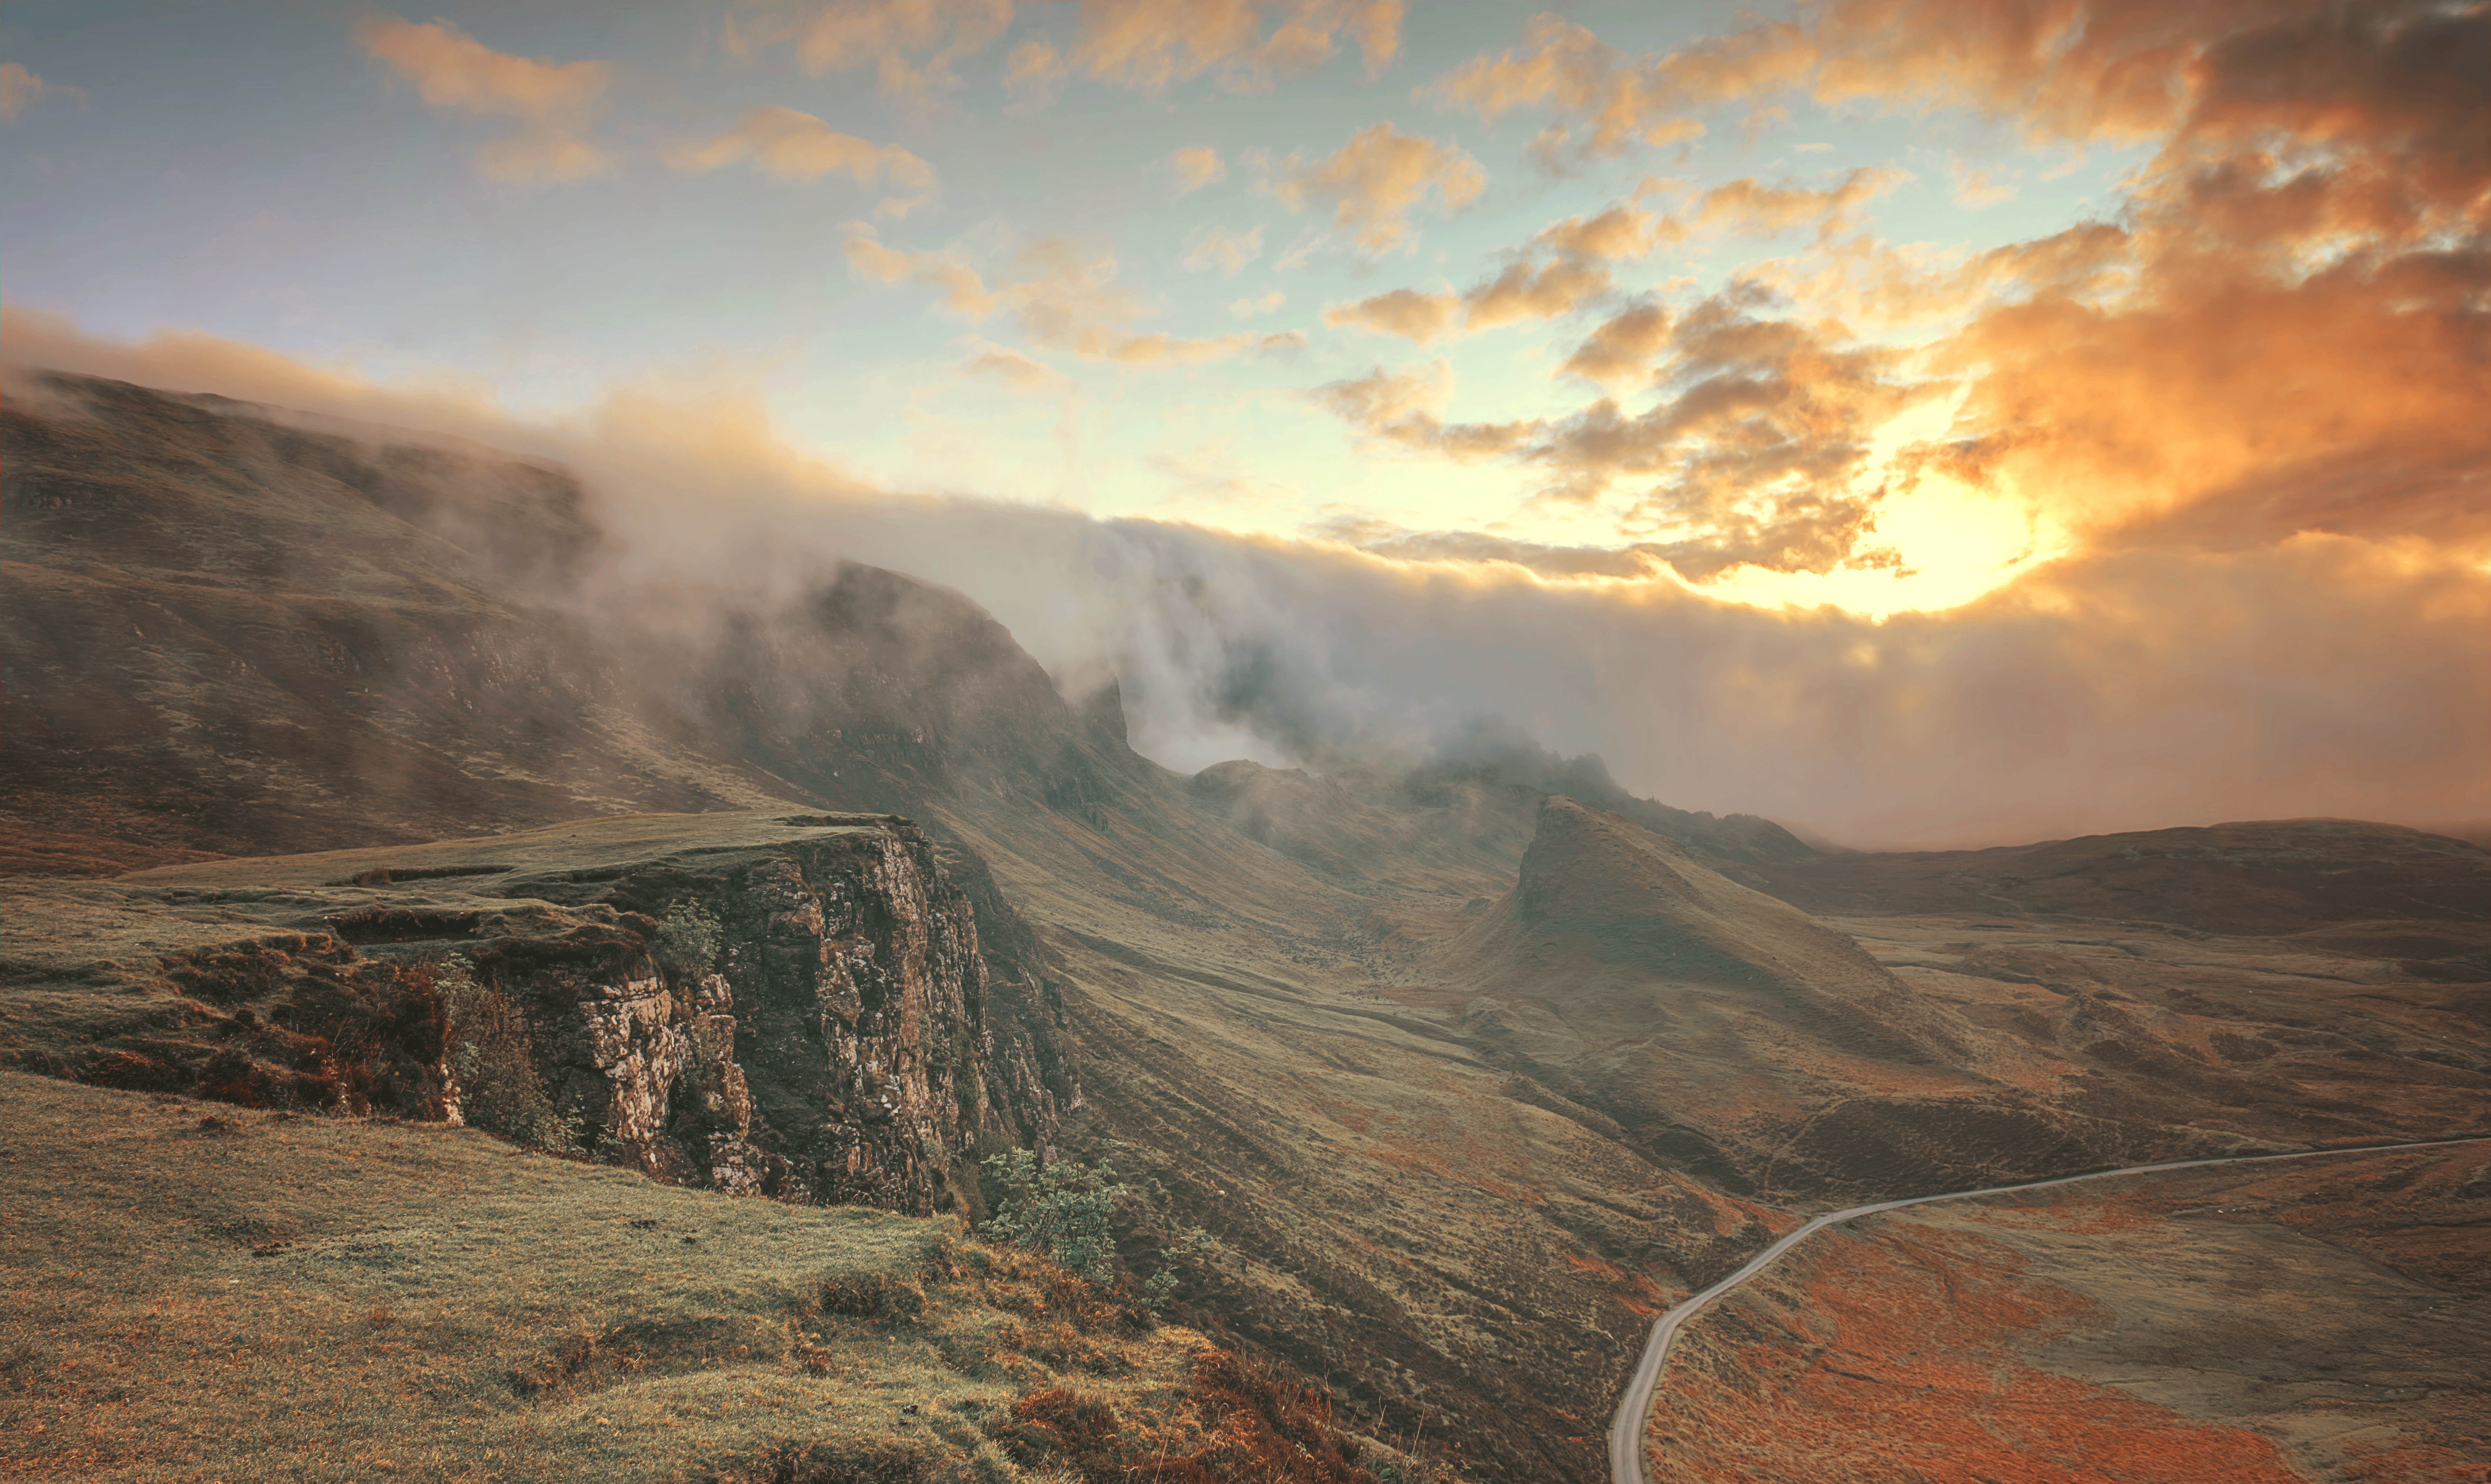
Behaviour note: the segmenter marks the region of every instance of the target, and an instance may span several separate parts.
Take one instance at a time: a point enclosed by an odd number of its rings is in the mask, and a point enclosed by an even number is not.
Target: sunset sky
[[[0,3],[0,323],[26,359],[117,366],[141,379],[317,403],[321,386],[615,447],[658,437],[720,479],[1021,506],[1052,538],[902,539],[889,506],[839,539],[971,592],[1060,669],[1099,660],[1126,674],[1140,743],[1185,768],[1243,750],[1279,763],[1498,713],[1565,749],[1597,748],[1629,785],[1694,807],[1753,809],[1893,844],[2304,812],[2452,823],[2491,817],[2491,6],[2219,0],[1844,0],[1800,6],[1577,4],[1547,11],[1422,0],[890,0],[447,5]],[[1156,596],[1177,568],[1231,574],[1188,618]],[[1158,565],[1150,584],[1097,577],[1101,541]],[[1240,673],[1301,675],[1278,713]]]

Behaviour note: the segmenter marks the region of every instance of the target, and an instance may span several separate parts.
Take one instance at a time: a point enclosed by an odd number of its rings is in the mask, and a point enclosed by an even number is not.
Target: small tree
[[[986,1235],[1045,1255],[1063,1266],[1098,1283],[1109,1280],[1114,1247],[1108,1222],[1116,1202],[1128,1193],[1107,1157],[1089,1167],[1064,1158],[1040,1166],[1032,1150],[1017,1149],[990,1156],[982,1162],[1004,1190],[982,1228]]]

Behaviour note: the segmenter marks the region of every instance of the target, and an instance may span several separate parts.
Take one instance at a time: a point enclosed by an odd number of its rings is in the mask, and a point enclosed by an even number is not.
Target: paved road
[[[1678,1329],[1716,1297],[1758,1273],[1820,1229],[1865,1215],[1925,1204],[2040,1189],[2087,1180],[2158,1172],[2280,1160],[2436,1148],[2491,1140],[2491,1134],[2412,1143],[2306,1150],[2278,1154],[2219,1157],[2139,1166],[2019,1183],[1874,1203],[1821,1214],[1774,1242],[1737,1271],[1674,1306],[1657,1320],[1612,1424],[1610,1448],[1612,1484],[1649,1484],[1642,1465],[1642,1440],[1654,1395]]]

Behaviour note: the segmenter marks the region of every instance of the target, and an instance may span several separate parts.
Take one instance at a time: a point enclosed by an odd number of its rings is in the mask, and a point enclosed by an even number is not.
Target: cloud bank
[[[2384,516],[2327,480],[2254,485],[2220,522],[2160,516],[1959,608],[1872,621],[1832,609],[1774,612],[1692,592],[1647,551],[1573,553],[1489,540],[1410,542],[1394,557],[1329,542],[1245,538],[1174,524],[1093,520],[1066,511],[885,493],[781,443],[753,400],[731,390],[704,397],[623,387],[566,421],[520,422],[473,392],[386,386],[205,336],[163,336],[135,346],[94,340],[63,323],[9,309],[1,337],[23,362],[473,438],[580,471],[627,546],[620,581],[706,582],[747,595],[796,591],[842,555],[954,586],[992,609],[1071,691],[1121,676],[1140,748],[1182,770],[1246,753],[1275,763],[1415,760],[1480,715],[1507,719],[1565,752],[1598,751],[1631,789],[1687,807],[1762,811],[1861,845],[1976,844],[2221,819],[2321,814],[2445,824],[2491,815],[2491,574],[2480,551],[2385,527],[2435,510],[2445,530],[2475,530],[2445,497],[2478,468],[2415,455],[2382,482],[2366,470],[2335,474],[2392,493]],[[1435,388],[1376,391],[1409,418]],[[2344,532],[2312,529],[2299,512],[2342,509]]]

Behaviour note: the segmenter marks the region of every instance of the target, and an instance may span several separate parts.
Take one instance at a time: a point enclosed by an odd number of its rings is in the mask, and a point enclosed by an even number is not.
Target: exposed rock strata
[[[591,886],[602,903],[653,916],[689,902],[716,917],[723,938],[715,972],[670,976],[644,951],[542,964],[534,944],[479,953],[481,974],[512,966],[513,986],[529,1001],[558,1101],[585,1108],[604,1139],[651,1174],[673,1181],[808,1201],[871,1203],[923,1211],[953,1203],[953,1180],[983,1127],[1052,1134],[1054,1095],[1025,1065],[998,1065],[988,1012],[988,976],[967,897],[944,875],[923,831],[898,822],[820,830],[714,865],[695,858],[663,860]],[[566,883],[512,884],[559,898],[577,888]]]
[[[98,1025],[88,1046],[45,1067],[109,1085],[190,1091],[256,1104],[336,1106],[420,1118],[457,1117],[462,1096],[441,979],[465,960],[477,984],[517,1006],[542,1091],[588,1149],[669,1182],[798,1201],[871,1204],[915,1213],[966,1207],[974,1198],[969,1173],[981,1136],[1047,1149],[1076,1090],[1027,983],[994,994],[972,905],[915,825],[890,817],[769,814],[624,817],[472,841],[171,867],[107,884],[17,884],[18,910],[56,921],[108,910],[117,934],[145,944],[140,957],[54,944],[49,958],[11,964],[12,976],[64,982],[105,975],[124,978],[130,1008]],[[717,921],[716,955],[703,965],[661,950],[659,918],[689,904]]]

